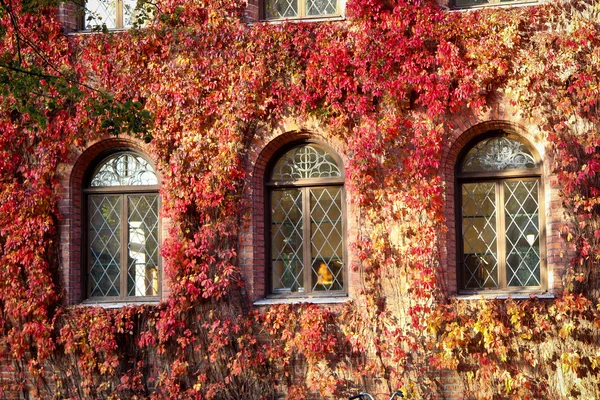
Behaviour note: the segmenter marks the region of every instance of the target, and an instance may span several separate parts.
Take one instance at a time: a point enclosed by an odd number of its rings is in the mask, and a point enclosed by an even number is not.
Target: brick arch
[[[458,290],[456,257],[456,244],[459,239],[456,234],[455,189],[455,168],[462,150],[476,137],[491,131],[502,131],[522,137],[530,143],[542,162],[542,174],[544,201],[545,222],[546,250],[546,265],[548,276],[548,292],[557,292],[561,290],[561,277],[565,267],[565,263],[559,255],[564,248],[564,242],[559,233],[559,227],[563,223],[559,193],[555,177],[550,172],[551,161],[545,154],[545,142],[536,134],[535,129],[529,129],[515,121],[505,120],[492,120],[481,122],[473,121],[469,124],[462,124],[463,130],[458,129],[450,134],[442,153],[441,164],[441,178],[444,183],[445,197],[445,213],[447,229],[441,239],[441,260],[443,281],[445,285],[445,290],[450,294],[455,294]]]
[[[69,305],[76,305],[85,299],[85,269],[82,263],[82,238],[84,222],[82,220],[83,185],[89,171],[101,159],[120,149],[128,149],[140,151],[149,157],[150,153],[146,144],[139,140],[126,137],[113,137],[99,140],[89,145],[85,149],[74,154],[72,163],[63,166],[61,170],[61,181],[63,189],[63,195],[59,204],[59,210],[62,216],[60,228],[61,246],[61,261],[62,269],[61,274],[62,286],[64,290],[64,304]],[[161,178],[159,172],[155,169],[160,183]]]
[[[442,164],[445,173],[448,166],[453,169],[457,161],[461,151],[468,143],[476,137],[490,131],[501,131],[523,137],[534,146],[535,150],[542,156],[544,152],[540,145],[538,138],[529,133],[527,129],[516,122],[505,120],[497,120],[493,121],[487,121],[476,124],[463,131],[456,131],[452,133],[448,139],[448,144],[444,149],[442,156]]]
[[[267,227],[265,227],[265,211],[264,184],[268,166],[273,157],[283,148],[295,142],[311,141],[323,144],[331,148],[341,160],[343,165],[347,163],[342,143],[333,139],[322,132],[318,133],[303,129],[274,132],[270,135],[258,135],[250,146],[246,162],[247,180],[244,194],[245,212],[241,219],[241,227],[239,256],[241,269],[247,284],[247,289],[250,299],[254,301],[265,298],[268,285],[267,263],[265,251],[265,234]],[[353,279],[350,266],[350,255],[348,250],[348,274],[349,278],[347,284],[350,288]],[[347,216],[347,237],[353,226],[351,220]]]

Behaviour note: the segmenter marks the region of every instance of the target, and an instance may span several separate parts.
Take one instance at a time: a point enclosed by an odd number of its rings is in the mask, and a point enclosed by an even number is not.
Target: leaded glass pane
[[[91,297],[119,296],[121,244],[120,240],[121,226],[120,210],[121,206],[121,197],[114,195],[94,195],[89,197],[89,209],[90,207],[88,226],[89,271],[90,275]]]
[[[158,296],[158,261],[159,257],[158,246],[158,195],[153,194],[149,195],[128,195],[128,296]]]
[[[341,171],[334,159],[327,151],[314,145],[307,144],[299,146],[293,148],[284,154],[277,162],[272,172],[271,179],[281,181],[291,181],[300,179],[341,177]]]
[[[538,179],[523,179],[504,181],[506,240],[506,251],[507,257],[506,262],[507,286],[540,286],[540,256],[539,233]]]
[[[116,24],[117,0],[87,0],[85,3],[84,29],[89,30],[105,25],[107,29],[116,29]]]
[[[301,189],[284,189],[271,191],[271,249],[272,283],[274,293],[297,292],[304,292],[303,265],[303,226],[302,193]]]
[[[136,16],[136,8],[137,0],[123,0],[123,28],[129,28],[133,26]]]
[[[464,159],[461,170],[465,172],[480,171],[498,171],[511,169],[536,168],[537,166],[535,159],[526,144],[516,139],[505,137],[493,137],[481,141],[471,148]]]
[[[298,17],[298,0],[265,0],[265,15],[267,19],[287,18]]]
[[[462,264],[464,287],[468,289],[493,288],[498,287],[498,260],[497,256],[496,205],[495,183],[466,183],[462,185],[462,215],[463,257]]]
[[[158,180],[153,168],[144,158],[133,153],[126,152],[124,153],[118,153],[104,160],[93,175],[90,186],[92,187],[125,186],[154,185],[158,185]]]
[[[141,27],[145,26],[153,19],[155,7],[148,3],[143,2],[139,4],[137,0],[123,0],[123,28],[130,28],[134,26]]]
[[[325,291],[342,290],[344,283],[344,275],[342,211],[342,187],[333,187],[332,188],[310,189],[310,201],[311,243],[312,287],[312,291]]]
[[[336,14],[336,6],[337,0],[307,0],[306,7],[306,13],[310,16],[321,15]]]

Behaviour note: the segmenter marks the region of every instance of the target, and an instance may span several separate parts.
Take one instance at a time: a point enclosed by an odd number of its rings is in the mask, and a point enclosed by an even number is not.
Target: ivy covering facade
[[[600,257],[600,4],[599,0],[560,1],[521,7],[452,12],[429,0],[346,0],[345,18],[312,23],[246,23],[244,0],[156,0],[141,29],[66,35],[58,15],[64,4],[55,0],[0,2],[0,397],[55,399],[267,399],[342,398],[366,390],[381,396],[402,388],[409,398],[475,398],[479,399],[600,398],[600,326],[598,261]],[[457,166],[472,142],[499,131],[532,145],[528,161],[541,185],[544,243],[540,290],[466,294],[457,259],[461,251],[456,187],[467,180]],[[269,165],[298,143],[314,143],[337,157],[328,163],[339,167],[334,187],[343,190],[345,278],[336,271],[319,275],[321,285],[336,283],[339,296],[285,299],[269,290],[267,196],[275,191],[268,182]],[[160,182],[160,286],[149,286],[151,302],[91,304],[85,243],[88,237],[86,201],[95,194],[86,185],[95,168],[112,151],[131,151],[155,170]]]

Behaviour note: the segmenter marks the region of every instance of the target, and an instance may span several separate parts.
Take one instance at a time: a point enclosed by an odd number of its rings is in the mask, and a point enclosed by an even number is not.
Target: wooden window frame
[[[274,21],[297,20],[325,19],[340,17],[344,14],[342,11],[345,5],[345,0],[335,0],[336,4],[336,13],[332,14],[310,15],[306,15],[306,4],[308,0],[298,0],[298,15],[294,17],[272,18],[267,18],[266,11],[267,0],[260,0],[259,15],[259,19],[263,21]]]
[[[536,162],[536,168],[513,169],[498,171],[461,172],[461,166],[469,150],[481,141],[495,137],[501,137],[516,138],[516,135],[507,134],[501,131],[494,131],[487,134],[478,136],[469,142],[462,150],[455,168],[455,203],[456,239],[457,247],[456,258],[458,290],[458,294],[496,294],[539,293],[547,290],[547,278],[546,249],[544,187],[542,161],[535,148],[525,141],[526,146],[531,152]],[[508,287],[506,275],[506,249],[505,208],[503,190],[503,182],[526,179],[536,180],[538,184],[539,251],[540,257],[540,286],[518,286]],[[482,288],[474,289],[465,287],[465,270],[463,266],[464,248],[463,232],[462,195],[462,185],[466,183],[485,183],[495,183],[496,234],[498,269],[498,280],[499,286],[495,288]]]
[[[82,225],[83,225],[81,246],[82,262],[85,273],[82,277],[82,283],[84,288],[85,298],[84,302],[97,303],[142,302],[158,302],[162,295],[162,259],[159,252],[157,270],[158,288],[156,296],[127,296],[128,265],[127,258],[129,239],[127,229],[123,229],[123,222],[127,225],[128,209],[128,197],[132,195],[157,195],[158,221],[157,232],[158,247],[162,241],[162,222],[160,216],[161,203],[159,193],[160,181],[157,174],[158,185],[122,186],[96,187],[90,187],[93,176],[99,166],[110,157],[118,153],[131,153],[144,159],[155,169],[153,162],[140,152],[129,148],[118,148],[113,150],[98,157],[98,161],[90,168],[84,180],[86,184],[83,189]],[[89,227],[90,197],[94,195],[107,195],[120,196],[121,200],[120,213],[121,222],[120,229],[120,261],[119,296],[91,296],[92,286],[89,262],[91,258],[88,240]]]
[[[267,281],[265,285],[266,289],[265,295],[270,298],[296,298],[319,297],[339,297],[348,295],[348,281],[347,226],[346,220],[347,213],[344,170],[342,161],[338,154],[327,145],[311,140],[304,140],[291,143],[277,151],[270,160],[267,166],[264,179],[265,217],[265,249],[266,273]],[[273,293],[273,277],[271,247],[271,215],[272,211],[271,194],[274,189],[292,189],[300,189],[302,193],[303,221],[303,243],[305,244],[302,255],[304,292],[288,293]],[[312,250],[310,214],[310,190],[329,187],[339,187],[341,192],[342,234],[343,278],[343,289],[335,291],[313,291],[311,281],[312,263],[311,248]],[[341,177],[331,178],[322,178],[300,179],[293,181],[271,181],[270,176],[277,161],[288,151],[299,145],[311,145],[322,148],[331,155],[341,172]]]

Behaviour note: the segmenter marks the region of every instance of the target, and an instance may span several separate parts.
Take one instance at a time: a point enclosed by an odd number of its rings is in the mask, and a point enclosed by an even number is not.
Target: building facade
[[[400,387],[413,398],[534,398],[544,396],[595,398],[597,345],[560,325],[573,323],[595,338],[593,298],[573,288],[590,277],[572,265],[592,263],[593,251],[582,257],[585,239],[578,194],[572,193],[571,170],[560,161],[566,150],[556,119],[588,139],[596,121],[584,113],[570,119],[546,104],[534,105],[543,94],[525,90],[523,81],[551,75],[553,58],[544,74],[516,62],[541,47],[545,25],[562,6],[534,1],[373,1],[367,5],[349,0],[277,0],[183,4],[118,1],[61,4],[56,10],[77,71],[93,86],[139,103],[155,117],[148,141],[130,134],[87,133],[73,142],[57,169],[58,286],[61,296],[51,310],[59,309],[50,336],[61,357],[38,356],[35,351],[5,357],[4,393],[10,398],[92,398],[112,395],[135,398],[234,398],[344,398],[363,389],[379,394]],[[110,321],[111,349],[94,350],[96,320]],[[565,62],[567,93],[578,93],[582,66]],[[40,370],[14,371],[30,355]],[[491,21],[487,36],[478,20]],[[561,312],[567,301],[577,311]],[[78,123],[94,128],[89,119]]]

